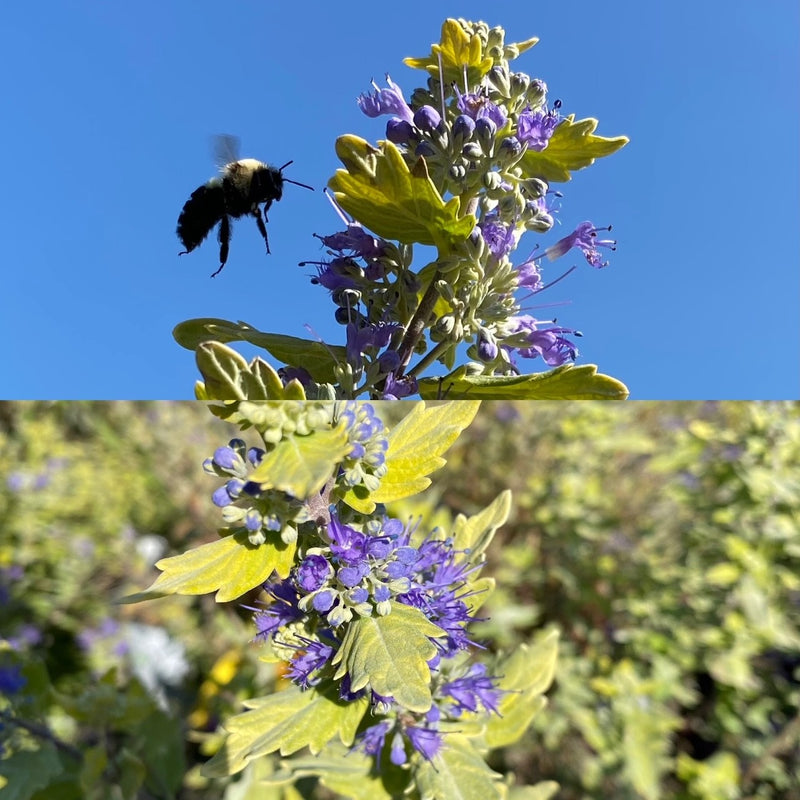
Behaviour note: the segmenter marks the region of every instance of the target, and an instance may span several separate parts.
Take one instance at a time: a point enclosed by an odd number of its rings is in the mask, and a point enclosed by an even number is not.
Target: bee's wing
[[[239,149],[240,141],[238,137],[228,134],[218,134],[213,137],[212,141],[214,162],[222,170],[226,165],[239,160]]]

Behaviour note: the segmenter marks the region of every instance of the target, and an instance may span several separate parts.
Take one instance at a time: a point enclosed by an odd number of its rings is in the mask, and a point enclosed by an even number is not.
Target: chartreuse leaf
[[[292,366],[305,368],[317,383],[335,383],[334,369],[337,363],[344,363],[346,359],[346,349],[341,346],[327,345],[322,343],[279,334],[264,333],[241,321],[236,323],[216,318],[198,318],[185,321],[177,325],[173,331],[173,336],[178,344],[194,352],[202,343],[214,341],[222,343],[237,341],[245,341],[263,349],[283,363]]]
[[[503,777],[489,768],[482,756],[475,748],[471,740],[454,732],[447,735],[444,747],[434,761],[421,761],[415,775],[417,785],[421,800],[501,800],[506,796],[507,787],[498,781]]]
[[[508,796],[508,800],[549,800],[557,796],[560,786],[556,781],[541,781],[534,785],[516,786],[512,787]]]
[[[322,785],[352,800],[389,800],[402,796],[409,783],[409,771],[393,764],[387,759],[382,759],[380,766],[376,771],[373,757],[356,750],[349,750],[337,740],[333,740],[318,754],[312,757],[299,756],[282,762],[280,770],[274,774],[270,783],[295,783],[305,777],[318,776]]]
[[[293,563],[296,544],[286,544],[276,535],[257,547],[249,543],[246,532],[239,532],[190,550],[180,555],[162,559],[155,565],[163,572],[146,591],[123,598],[120,603],[131,603],[172,594],[197,595],[216,591],[216,602],[226,602],[231,601],[264,582],[274,570],[282,578],[286,578]]]
[[[454,541],[453,547],[455,551],[465,550],[470,563],[478,563],[481,556],[491,541],[497,529],[506,522],[511,508],[511,494],[510,490],[504,490],[487,508],[468,518],[462,514],[458,514],[454,521],[453,535]]]
[[[262,490],[275,489],[285,492],[299,499],[304,500],[321,489],[332,475],[339,462],[352,449],[345,426],[341,424],[329,430],[316,430],[305,436],[293,435],[281,440],[272,451],[264,456],[258,466],[251,474],[249,480],[260,485]]]
[[[417,402],[410,413],[393,428],[388,435],[388,449],[386,455],[387,470],[378,489],[365,498],[359,498],[351,491],[344,496],[345,502],[353,508],[364,513],[371,513],[377,502],[386,503],[415,495],[427,488],[431,482],[427,475],[440,468],[446,463],[442,455],[472,421],[479,407],[479,402],[449,403],[428,407],[423,402]]]
[[[494,673],[502,676],[500,686],[505,692],[499,703],[499,715],[491,715],[488,719],[483,737],[486,745],[490,748],[504,747],[518,740],[523,735],[535,716],[547,704],[542,694],[550,685],[554,676],[558,645],[558,632],[554,630],[543,635],[533,646],[521,645],[512,655],[495,666]]]
[[[463,85],[465,68],[467,72],[466,80],[468,84],[476,83],[491,70],[494,62],[492,57],[483,54],[483,46],[478,34],[469,35],[455,19],[449,18],[442,25],[440,44],[432,44],[431,55],[423,57],[409,57],[404,59],[404,63],[409,67],[427,70],[433,76],[438,79],[440,58],[444,74],[444,84],[455,82]]]
[[[529,149],[518,163],[526,177],[537,177],[548,181],[563,182],[571,180],[571,171],[580,169],[592,164],[596,158],[612,154],[629,142],[628,137],[622,136],[608,138],[593,135],[599,121],[593,118],[582,119],[576,122],[573,115],[569,115],[556,127],[545,149],[539,152]]]
[[[427,378],[419,381],[419,394],[424,399],[434,399],[444,396],[453,400],[471,399],[562,400],[625,400],[630,392],[623,383],[609,376],[597,373],[596,365],[565,365],[544,373],[513,376],[479,376],[467,375],[465,366],[458,368],[444,378]]]
[[[460,198],[454,197],[445,203],[429,175],[423,158],[419,159],[413,171],[409,169],[399,150],[392,142],[382,141],[379,150],[353,134],[337,138],[336,147],[337,154],[348,169],[338,169],[328,184],[340,206],[378,236],[406,243],[418,243],[437,246],[440,254],[449,253],[469,236],[475,225],[474,215],[460,216]]]
[[[445,636],[444,631],[432,623],[417,609],[391,600],[391,611],[388,615],[356,618],[349,623],[340,648],[333,657],[332,664],[340,666],[334,676],[335,681],[349,674],[352,692],[368,686],[380,695],[392,697],[398,705],[413,711],[424,713],[431,708],[430,670],[427,663],[438,651],[430,639]]]
[[[228,719],[224,726],[229,733],[223,746],[202,769],[203,776],[212,777],[225,777],[240,771],[252,760],[276,751],[285,756],[307,747],[314,755],[336,736],[346,745],[351,745],[360,722],[368,707],[367,695],[354,701],[342,701],[338,695],[338,685],[328,682],[308,691],[301,691],[298,686],[244,703],[251,710]]]

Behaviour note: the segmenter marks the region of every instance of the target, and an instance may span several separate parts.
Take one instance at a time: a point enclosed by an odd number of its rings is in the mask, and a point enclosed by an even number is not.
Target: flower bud
[[[487,117],[481,117],[476,122],[475,134],[482,147],[483,151],[488,154],[491,154],[494,142],[494,138],[497,132],[497,127],[493,121]]]
[[[490,71],[487,77],[489,81],[503,97],[507,98],[511,96],[511,86],[507,67],[503,65],[495,65]]]
[[[531,82],[530,76],[522,72],[521,72],[511,74],[510,83],[510,89],[512,98],[525,97]]]
[[[545,82],[539,79],[532,79],[530,82],[526,92],[526,100],[528,105],[533,108],[537,108],[544,105],[547,93],[547,86]]]
[[[386,138],[390,141],[396,144],[408,144],[414,138],[415,134],[413,126],[405,120],[398,118],[392,118],[387,122],[386,131]]]
[[[483,151],[480,145],[476,142],[468,142],[462,149],[462,155],[469,161],[479,161],[483,156]]]
[[[471,139],[475,129],[475,121],[469,116],[463,114],[456,117],[453,126],[453,136],[455,142],[463,141],[465,142]]]
[[[413,117],[414,125],[423,132],[430,133],[436,131],[442,123],[442,119],[438,111],[433,107],[429,105],[424,105],[415,112]]]

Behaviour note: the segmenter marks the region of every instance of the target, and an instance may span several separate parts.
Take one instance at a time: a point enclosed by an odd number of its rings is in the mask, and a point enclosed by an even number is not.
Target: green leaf
[[[555,129],[545,149],[539,152],[530,149],[526,151],[519,163],[526,177],[535,177],[554,182],[565,182],[571,180],[571,172],[591,165],[597,158],[609,155],[622,148],[630,140],[624,136],[609,138],[593,135],[599,121],[593,118],[582,119],[576,122],[573,115],[568,115]]]
[[[305,436],[292,435],[279,442],[272,451],[266,454],[250,476],[250,481],[258,483],[262,490],[276,489],[303,500],[320,491],[331,476],[341,460],[351,449],[346,428],[342,424],[330,430],[317,430]]]
[[[338,685],[327,683],[304,692],[296,687],[244,703],[250,710],[229,719],[224,725],[229,734],[221,750],[202,768],[202,774],[208,777],[225,777],[240,771],[252,760],[278,750],[284,757],[307,746],[314,755],[337,735],[344,745],[351,745],[360,722],[368,707],[368,700],[366,696],[354,701],[342,701],[338,696]]]
[[[623,383],[609,376],[597,373],[596,365],[565,365],[544,373],[514,376],[471,376],[466,374],[466,368],[461,367],[443,378],[426,378],[419,381],[419,394],[424,399],[435,399],[444,396],[453,400],[473,399],[564,400],[625,400],[630,392]]]
[[[388,438],[389,444],[386,456],[387,472],[381,480],[380,486],[366,498],[359,498],[351,491],[345,495],[344,501],[353,508],[364,513],[371,513],[377,503],[385,503],[415,495],[427,488],[432,483],[427,475],[440,468],[446,463],[442,455],[472,421],[479,407],[479,402],[457,403],[448,403],[427,407],[424,402],[417,402],[410,413],[390,431]]]
[[[334,676],[335,681],[349,673],[352,692],[368,686],[380,695],[392,697],[401,707],[423,713],[431,708],[430,671],[427,662],[438,652],[430,637],[443,637],[445,633],[425,617],[418,609],[392,601],[389,615],[358,618],[350,622],[341,645],[331,663],[340,667]]]
[[[460,216],[460,198],[454,197],[445,203],[431,179],[424,159],[420,157],[414,168],[410,170],[397,147],[390,141],[381,142],[378,150],[359,137],[347,135],[337,138],[336,151],[347,170],[337,170],[328,185],[341,207],[378,236],[406,243],[418,243],[437,246],[440,255],[451,253],[459,243],[465,241],[475,226],[474,215]]]
[[[506,787],[499,782],[502,776],[491,770],[469,739],[457,733],[450,733],[446,738],[445,747],[433,761],[422,761],[416,772],[416,780],[421,800],[501,800],[506,795]]]
[[[251,388],[248,378],[250,371],[246,360],[234,350],[216,342],[206,342],[198,347],[196,351],[196,360],[198,368],[203,377],[207,395],[212,399],[235,400],[249,399],[248,389]]]
[[[285,544],[276,533],[274,538],[256,547],[249,543],[246,532],[240,532],[190,550],[180,555],[162,559],[155,565],[163,572],[146,591],[123,598],[119,603],[131,603],[171,594],[198,595],[217,591],[216,602],[225,602],[236,599],[249,590],[263,583],[274,570],[282,578],[286,578],[293,563],[296,544]]]
[[[550,800],[556,796],[561,786],[556,781],[541,781],[534,785],[516,786],[512,787],[509,793],[508,800]]]
[[[176,326],[173,332],[173,337],[181,346],[194,351],[201,344],[212,341],[223,343],[238,341],[244,341],[266,350],[275,358],[287,365],[305,368],[316,383],[332,383],[336,382],[334,369],[337,363],[346,363],[346,347],[331,345],[284,335],[261,332],[244,322],[234,323],[223,319],[213,318],[198,318],[185,321]]]
[[[477,33],[469,35],[455,19],[449,18],[442,24],[440,43],[432,45],[430,56],[416,58],[410,56],[403,61],[409,67],[426,70],[434,77],[439,79],[439,71],[440,55],[445,84],[456,82],[459,86],[464,82],[466,69],[466,80],[468,84],[478,83],[491,69],[494,63],[493,57],[483,54],[483,46]]]
[[[551,685],[554,676],[558,645],[558,631],[551,631],[544,635],[531,647],[523,644],[507,659],[498,664],[494,672],[503,676],[499,687],[506,692],[499,702],[499,714],[488,718],[484,735],[486,745],[491,748],[504,747],[518,740],[523,736],[533,719],[546,706],[546,699],[540,695]]]
[[[511,494],[510,490],[504,490],[487,508],[468,518],[462,514],[458,514],[453,522],[454,551],[467,550],[470,563],[479,563],[481,556],[491,541],[497,529],[506,522],[511,508]]]
[[[17,750],[0,761],[0,776],[8,781],[2,789],[3,800],[28,800],[35,792],[46,787],[64,771],[54,746],[49,742],[41,741],[37,750]]]

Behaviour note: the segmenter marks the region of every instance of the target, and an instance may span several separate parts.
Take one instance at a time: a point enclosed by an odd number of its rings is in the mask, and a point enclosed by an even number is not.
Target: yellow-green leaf
[[[208,777],[225,777],[240,771],[252,760],[279,750],[282,755],[288,755],[306,747],[314,754],[320,752],[329,741],[337,736],[346,745],[352,744],[357,727],[368,707],[368,700],[366,696],[354,701],[343,702],[338,696],[338,686],[330,684],[310,691],[302,691],[296,687],[244,703],[251,709],[228,720],[224,725],[229,735],[220,751],[203,767],[202,772]]]
[[[250,476],[250,480],[260,485],[262,490],[273,489],[285,492],[299,499],[305,499],[321,489],[332,475],[339,462],[351,450],[345,425],[341,425],[329,430],[317,430],[305,436],[293,435],[281,440],[272,451],[264,456],[258,466]]]
[[[454,551],[467,551],[467,557],[471,563],[478,563],[482,554],[491,541],[497,529],[506,522],[511,508],[511,494],[510,490],[504,490],[487,508],[468,518],[462,514],[458,514],[454,522]]]
[[[454,732],[447,735],[444,747],[436,759],[432,761],[421,761],[416,772],[416,778],[421,800],[502,800],[506,794],[506,786],[500,783],[502,776],[491,769],[470,739],[458,733]]]
[[[628,143],[629,139],[624,136],[609,138],[593,135],[599,121],[593,118],[582,119],[576,122],[573,115],[568,115],[555,129],[545,149],[539,152],[529,149],[523,156],[519,164],[527,177],[536,177],[555,182],[565,182],[571,180],[571,171],[583,168],[592,164],[596,158],[607,156],[615,152]]]
[[[337,154],[348,169],[337,170],[328,185],[341,207],[365,226],[381,237],[407,243],[418,243],[436,246],[441,254],[449,253],[469,236],[475,225],[474,215],[460,216],[460,200],[456,196],[445,203],[429,175],[424,158],[418,160],[414,169],[410,170],[397,147],[392,142],[382,141],[378,150],[361,138],[353,135],[340,136],[336,143]]]
[[[430,670],[426,662],[436,654],[436,648],[430,639],[445,636],[444,631],[429,621],[418,609],[392,601],[389,615],[357,618],[350,622],[341,645],[331,663],[340,666],[333,678],[337,680],[348,674],[352,692],[368,686],[380,695],[390,696],[402,707],[422,713],[428,711],[431,705]]]
[[[214,341],[222,343],[237,341],[246,341],[269,352],[272,356],[285,364],[306,369],[317,383],[335,383],[334,369],[337,363],[344,363],[346,359],[346,350],[343,346],[325,344],[280,334],[265,333],[244,322],[232,322],[217,318],[197,318],[185,321],[176,326],[173,332],[173,337],[181,346],[194,351],[203,343]]]
[[[246,532],[240,532],[190,550],[180,555],[162,559],[155,565],[163,572],[145,592],[125,598],[123,602],[132,602],[170,594],[200,595],[216,591],[216,602],[231,601],[264,582],[274,570],[282,578],[287,577],[293,561],[296,544],[284,544],[278,536],[256,547],[249,543]]]
[[[389,444],[386,456],[387,471],[378,489],[365,498],[359,498],[350,490],[343,499],[352,507],[365,513],[370,513],[378,502],[385,503],[412,496],[426,489],[432,482],[427,476],[445,464],[443,455],[473,419],[479,407],[479,402],[446,403],[428,407],[422,402],[417,402],[410,413],[390,431],[388,438]]]
[[[425,378],[418,382],[420,396],[424,399],[435,399],[444,395],[453,400],[473,399],[496,400],[505,399],[534,400],[625,400],[630,392],[624,384],[612,377],[597,373],[596,365],[564,365],[548,372],[514,376],[482,376],[468,375],[465,367],[460,367],[443,378]]]
[[[404,63],[409,67],[427,70],[433,76],[439,79],[439,55],[444,73],[444,83],[457,82],[460,86],[464,80],[464,70],[467,69],[467,82],[471,84],[479,82],[481,78],[489,72],[494,63],[491,56],[484,56],[482,43],[477,33],[469,35],[456,19],[449,18],[442,24],[440,44],[433,44],[429,56],[416,58],[410,57],[404,59]]]

